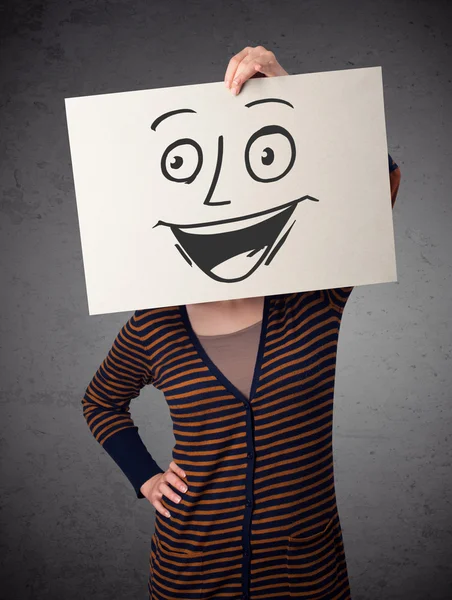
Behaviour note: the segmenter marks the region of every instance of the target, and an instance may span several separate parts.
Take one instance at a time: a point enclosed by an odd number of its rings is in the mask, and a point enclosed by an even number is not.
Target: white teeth
[[[209,226],[189,227],[180,227],[179,229],[185,233],[205,235],[209,235],[229,232],[246,228],[268,219],[285,210],[287,207],[255,217],[231,222],[218,224]]]
[[[245,276],[256,264],[261,258],[263,253],[266,251],[267,247],[264,247],[250,257],[250,251],[247,251],[239,255],[233,257],[217,265],[212,271],[213,274],[224,279],[233,279]]]

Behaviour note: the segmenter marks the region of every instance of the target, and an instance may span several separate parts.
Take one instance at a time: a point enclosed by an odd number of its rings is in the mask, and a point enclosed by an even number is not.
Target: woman
[[[352,287],[136,311],[120,331],[107,356],[87,388],[83,402],[84,416],[95,438],[116,462],[133,485],[138,498],[147,498],[156,510],[155,532],[151,541],[149,584],[149,600],[236,598],[255,600],[292,598],[344,600],[351,596],[334,486],[332,443],[333,396],[338,335],[344,308]],[[168,470],[163,470],[147,451],[129,414],[129,403],[147,383],[164,392],[173,423],[176,442]],[[244,49],[230,60],[225,77],[226,86],[236,95],[251,76],[287,76],[272,52],[260,47]],[[392,204],[396,199],[400,178],[400,168],[389,158]]]

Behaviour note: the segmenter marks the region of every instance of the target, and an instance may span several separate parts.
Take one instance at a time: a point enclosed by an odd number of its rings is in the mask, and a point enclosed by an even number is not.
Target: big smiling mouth
[[[248,278],[264,261],[267,266],[285,242],[295,221],[282,233],[299,202],[307,199],[318,202],[316,198],[306,195],[281,206],[242,217],[232,218],[208,223],[183,225],[159,221],[154,227],[161,225],[168,226],[179,243],[175,246],[190,265],[194,262],[205,274],[215,280],[223,282],[236,282]]]

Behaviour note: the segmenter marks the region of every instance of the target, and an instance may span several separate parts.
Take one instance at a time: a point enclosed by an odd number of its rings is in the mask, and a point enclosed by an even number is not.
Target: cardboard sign
[[[248,80],[236,97],[221,82],[65,99],[88,300],[89,314],[94,314],[395,281],[396,270],[381,66],[357,69]]]

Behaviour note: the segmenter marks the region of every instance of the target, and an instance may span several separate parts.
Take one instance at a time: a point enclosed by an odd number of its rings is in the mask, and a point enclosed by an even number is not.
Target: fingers
[[[163,495],[167,497],[171,500],[176,503],[180,503],[180,502],[182,498],[177,494],[163,481],[162,481],[159,486],[159,492]]]
[[[244,83],[258,72],[268,77],[284,74],[286,73],[279,64],[273,52],[266,49],[262,46],[258,46],[254,48],[247,47],[237,54],[230,60],[225,77],[225,83],[231,90],[235,96],[239,93]]]
[[[172,471],[168,471],[165,478],[168,483],[169,483],[175,488],[185,493],[187,491],[187,487],[185,483],[173,472]]]
[[[184,478],[187,476],[186,475],[182,468],[177,465],[174,461],[172,461],[169,466],[169,468],[182,478]]]
[[[230,59],[225,75],[225,83],[226,87],[230,88],[236,72],[237,68],[241,62],[251,51],[251,47],[245,47],[244,49]]]
[[[166,510],[160,501],[161,500],[155,499],[154,500],[152,503],[156,510],[161,514],[166,517],[170,517],[170,515],[169,511]]]
[[[165,473],[161,474],[151,494],[151,502],[158,512],[167,517],[171,517],[170,513],[161,502],[162,497],[164,496],[176,503],[180,503],[182,499],[181,495],[176,494],[170,485],[184,493],[188,490],[186,483],[181,478],[186,478],[185,472],[173,460]]]
[[[240,91],[244,83],[254,75],[261,66],[257,61],[255,57],[250,59],[244,59],[240,64],[236,71],[234,78],[232,82],[231,90],[234,95],[237,95]]]

